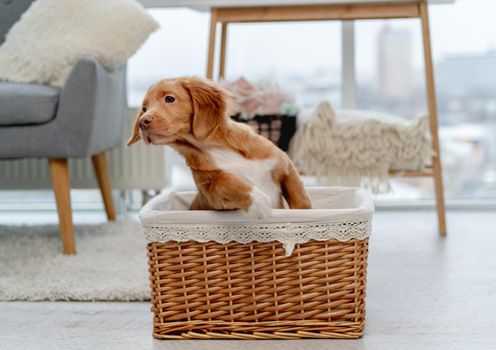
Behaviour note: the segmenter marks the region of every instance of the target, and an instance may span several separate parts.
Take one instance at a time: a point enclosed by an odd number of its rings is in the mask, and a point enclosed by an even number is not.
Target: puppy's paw
[[[270,197],[259,189],[254,186],[250,194],[252,202],[247,212],[248,215],[255,217],[260,220],[272,216],[272,207]]]

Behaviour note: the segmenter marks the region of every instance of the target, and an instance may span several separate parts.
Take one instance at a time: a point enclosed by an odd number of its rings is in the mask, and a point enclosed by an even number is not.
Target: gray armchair
[[[110,181],[107,169],[105,151],[121,146],[126,107],[125,64],[113,71],[108,71],[92,57],[83,57],[74,66],[62,89],[36,84],[22,84],[0,81],[0,161],[19,158],[47,158],[50,164],[50,168],[60,224],[60,231],[64,254],[75,254],[70,197],[70,183],[67,164],[68,158],[91,157],[109,221],[116,218],[112,200]],[[9,29],[19,18],[33,0],[6,1],[0,0],[0,46]]]

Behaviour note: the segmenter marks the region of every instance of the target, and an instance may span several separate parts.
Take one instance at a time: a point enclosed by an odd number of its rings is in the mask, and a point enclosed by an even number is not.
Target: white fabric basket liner
[[[230,211],[215,211],[211,210],[195,211],[188,210],[190,204],[197,192],[173,192],[156,196],[143,207],[139,215],[144,228],[145,239],[149,242],[162,242],[173,241],[182,242],[191,241],[206,242],[213,241],[224,244],[231,242],[247,243],[254,242],[281,242],[286,250],[286,255],[291,255],[295,244],[307,242],[311,240],[324,241],[335,239],[342,242],[354,239],[364,240],[371,234],[371,221],[374,208],[373,201],[370,194],[364,189],[344,187],[308,187],[307,191],[311,199],[313,209],[273,209],[272,216],[261,220],[247,215],[240,210]]]

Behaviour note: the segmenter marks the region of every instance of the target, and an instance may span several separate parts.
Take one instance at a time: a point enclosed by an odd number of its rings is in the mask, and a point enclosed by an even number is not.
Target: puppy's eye
[[[142,111],[144,114],[147,110],[148,109],[144,106],[142,106]]]
[[[175,101],[175,97],[168,95],[165,98],[165,102],[168,103],[173,103]]]

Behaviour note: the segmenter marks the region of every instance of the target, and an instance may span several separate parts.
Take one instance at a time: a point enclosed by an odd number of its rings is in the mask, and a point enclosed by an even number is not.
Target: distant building
[[[496,51],[492,50],[481,54],[455,54],[447,56],[437,63],[435,72],[436,80],[436,86],[438,101],[438,106],[441,116],[441,122],[452,124],[463,122],[478,123],[491,123],[493,126],[496,114]]]
[[[386,96],[403,98],[411,94],[414,86],[414,70],[412,54],[412,40],[411,33],[405,29],[392,29],[389,25],[385,25],[378,34],[378,82],[380,91]]]
[[[475,94],[488,94],[495,97],[496,91],[496,50],[491,50],[486,53],[480,54],[455,54],[443,58],[436,66],[437,89],[445,95],[454,96],[465,96]]]

